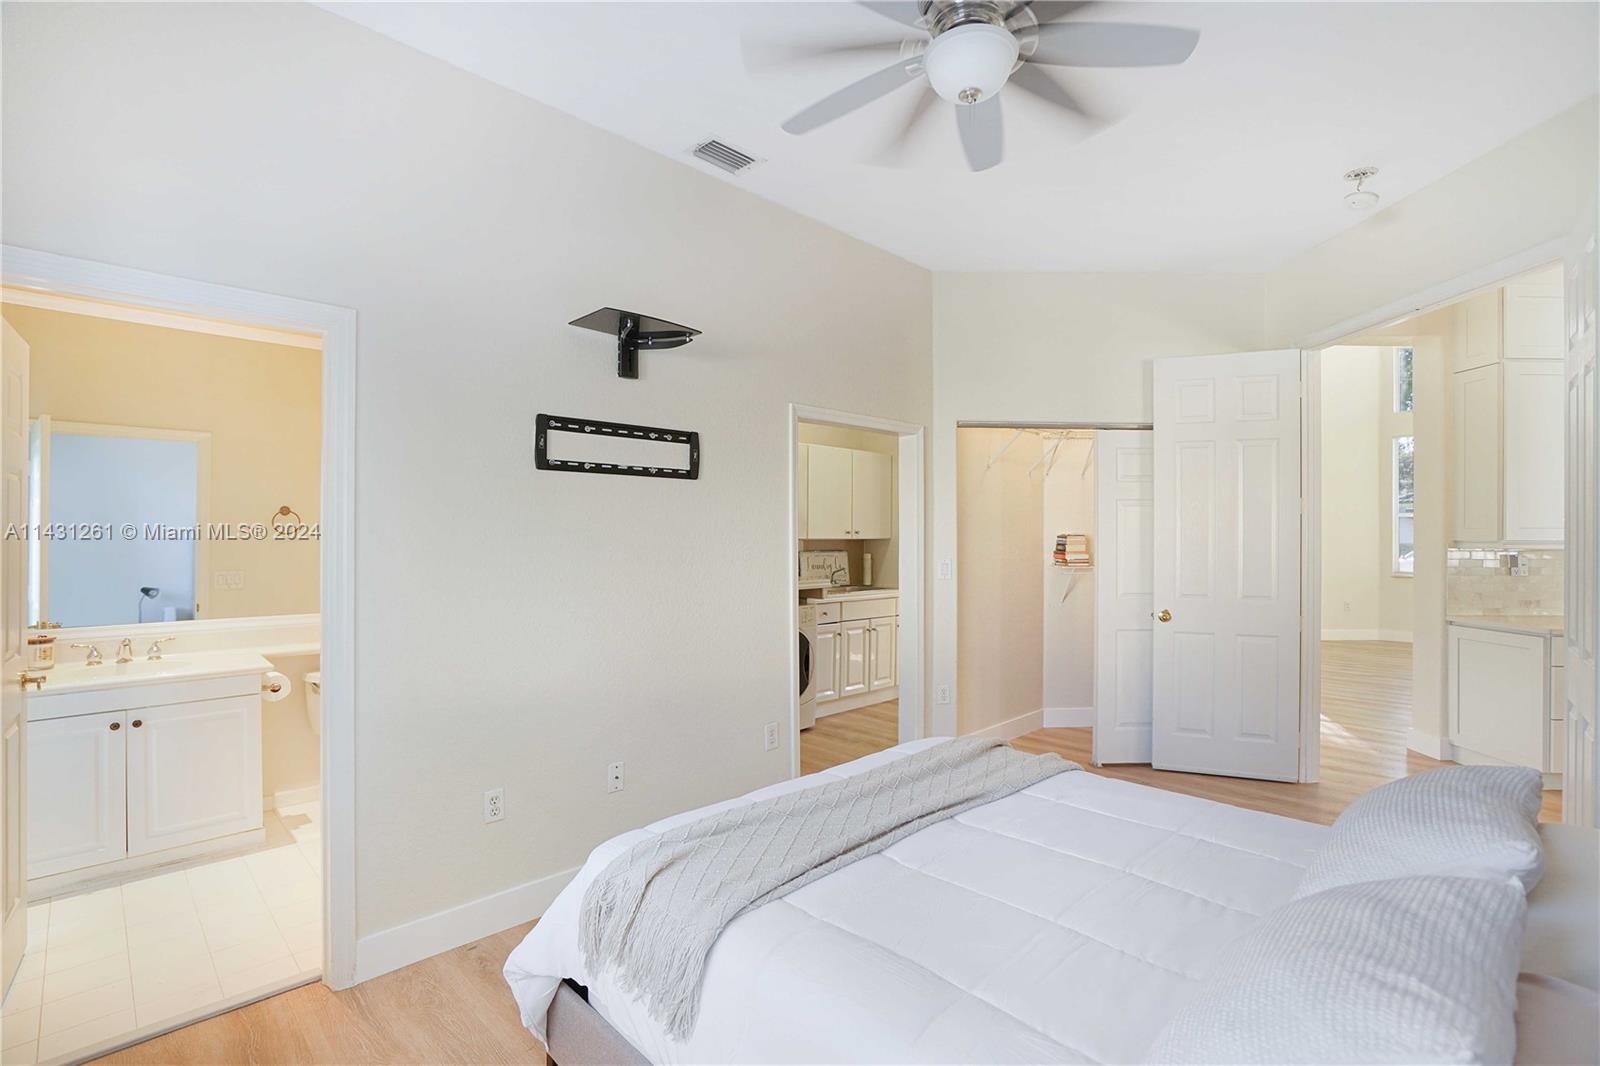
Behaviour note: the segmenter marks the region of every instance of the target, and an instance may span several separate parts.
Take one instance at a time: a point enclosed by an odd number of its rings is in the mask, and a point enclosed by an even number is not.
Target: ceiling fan
[[[1196,30],[1162,25],[1062,20],[1094,4],[1038,0],[896,0],[860,4],[916,33],[909,38],[783,50],[787,59],[899,52],[894,62],[838,90],[788,118],[781,127],[791,134],[805,134],[875,101],[911,82],[924,81],[919,97],[894,146],[900,148],[939,99],[954,105],[961,145],[970,169],[980,172],[999,164],[1003,156],[1003,126],[1000,93],[1008,84],[1081,119],[1094,120],[1088,109],[1045,68],[1052,67],[1143,67],[1181,64],[1190,57],[1200,37]],[[746,63],[753,66],[752,51],[746,49]]]

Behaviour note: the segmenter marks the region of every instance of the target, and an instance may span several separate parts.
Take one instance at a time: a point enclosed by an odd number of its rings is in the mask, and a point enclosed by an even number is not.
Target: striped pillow
[[[1510,1063],[1517,1047],[1515,1018],[1517,975],[1526,902],[1520,886],[1476,878],[1428,876],[1352,884],[1293,901],[1268,914],[1252,931],[1226,947],[1195,998],[1168,1022],[1144,1058],[1156,1063]]]
[[[1542,775],[1531,768],[1503,766],[1458,766],[1433,770],[1388,783],[1361,796],[1339,816],[1324,844],[1310,862],[1294,895],[1297,900],[1341,885],[1427,874],[1507,880],[1515,879],[1526,892],[1537,883],[1544,869],[1537,820],[1541,801]]]

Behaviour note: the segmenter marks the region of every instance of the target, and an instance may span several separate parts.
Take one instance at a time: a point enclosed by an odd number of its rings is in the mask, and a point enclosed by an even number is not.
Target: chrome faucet
[[[153,640],[147,650],[147,661],[158,661],[162,659],[162,645],[175,639],[174,635]]]
[[[91,666],[103,665],[103,656],[97,645],[90,643],[73,643],[70,647],[81,649],[87,649],[87,653],[84,665]]]
[[[125,664],[133,661],[133,645],[130,637],[122,637],[117,646],[117,657],[115,661],[118,664]]]

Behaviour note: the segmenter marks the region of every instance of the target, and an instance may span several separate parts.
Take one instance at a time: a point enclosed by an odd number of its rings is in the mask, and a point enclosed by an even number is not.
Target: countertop
[[[1538,636],[1556,636],[1564,633],[1564,617],[1553,615],[1469,615],[1449,614],[1446,620],[1452,624],[1496,631],[1532,634]]]
[[[847,600],[856,600],[875,599],[898,595],[898,588],[872,588],[848,592],[836,593],[831,593],[826,590],[803,590],[802,601],[811,603],[824,602],[837,602]],[[804,592],[820,592],[820,595],[805,595]]]
[[[161,660],[150,661],[141,656],[126,664],[118,664],[108,657],[102,665],[89,667],[80,660],[59,664],[52,670],[43,672],[45,679],[42,686],[26,693],[29,700],[92,690],[194,681],[217,677],[267,672],[273,668],[272,663],[253,651],[212,651],[164,656]]]

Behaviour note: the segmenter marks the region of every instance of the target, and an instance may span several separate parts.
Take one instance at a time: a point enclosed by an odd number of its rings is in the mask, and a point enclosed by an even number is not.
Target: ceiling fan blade
[[[917,0],[858,0],[859,6],[863,7],[904,26],[912,27],[921,30],[926,29],[923,21],[922,6]]]
[[[878,55],[885,61],[896,57],[901,47],[900,39],[842,44],[791,44],[749,43],[741,41],[741,54],[746,70],[758,71],[787,66],[798,62],[847,56]]]
[[[924,120],[934,105],[939,102],[939,98],[930,86],[925,86],[919,94],[901,127],[890,141],[871,160],[874,164],[884,166],[894,166],[899,164],[903,159],[914,131]]]
[[[1050,104],[1092,123],[1099,121],[1082,103],[1041,66],[1036,66],[1031,63],[1025,63],[1011,75],[1008,83]]]
[[[1003,123],[999,93],[977,104],[956,106],[957,123],[964,154],[972,171],[983,171],[998,165],[1003,157]]]
[[[1155,25],[1099,22],[1065,22],[1042,25],[1037,30],[1037,44],[1030,58],[1030,62],[1062,66],[1093,67],[1136,67],[1180,64],[1190,57],[1199,39],[1198,31],[1185,28]]]
[[[792,134],[803,134],[839,118],[884,96],[922,74],[921,57],[914,57],[896,63],[850,84],[797,113],[782,124],[783,129]]]

